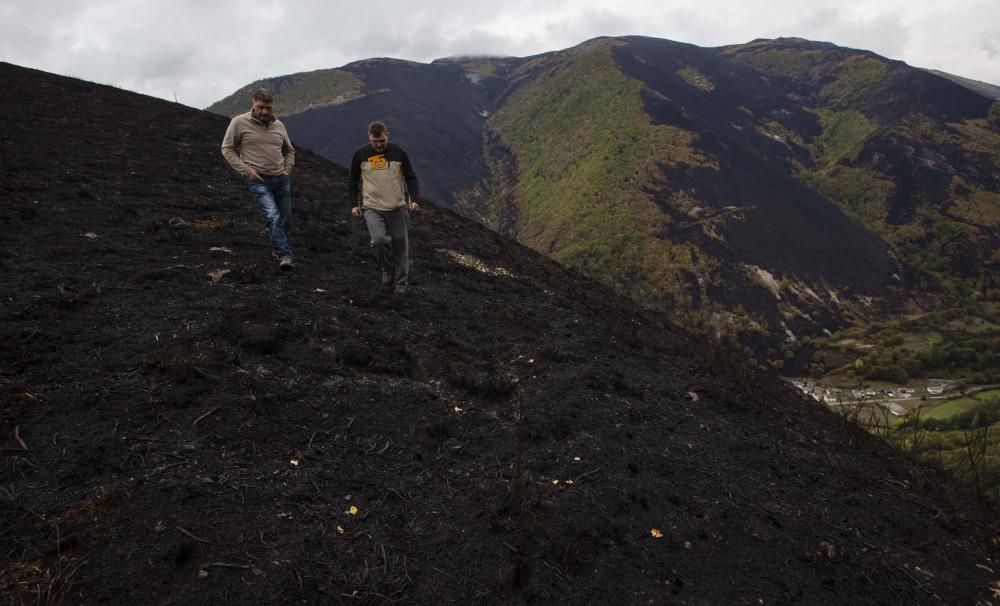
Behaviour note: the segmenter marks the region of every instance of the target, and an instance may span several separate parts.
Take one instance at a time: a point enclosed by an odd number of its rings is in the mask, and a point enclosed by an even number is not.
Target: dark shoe
[[[288,256],[280,258],[279,267],[282,269],[290,269],[294,267],[294,264],[292,258]]]
[[[408,289],[407,285],[401,284],[397,284],[394,288],[394,294],[399,295],[404,295],[407,293]]]

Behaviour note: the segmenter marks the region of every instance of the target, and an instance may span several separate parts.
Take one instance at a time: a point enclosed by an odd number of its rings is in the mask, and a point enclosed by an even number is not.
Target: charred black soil
[[[11,604],[529,604],[988,604],[999,576],[994,529],[939,478],[799,397],[772,375],[758,372],[571,272],[448,211],[428,207],[412,218],[413,286],[406,296],[380,296],[363,226],[348,219],[343,169],[301,149],[294,182],[296,269],[279,273],[247,193],[217,152],[227,119],[122,91],[3,64],[2,167],[0,425],[0,599]]]

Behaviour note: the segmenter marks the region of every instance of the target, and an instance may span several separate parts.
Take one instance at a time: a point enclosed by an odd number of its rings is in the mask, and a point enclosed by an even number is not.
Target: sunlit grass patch
[[[947,419],[964,413],[973,411],[980,403],[980,401],[970,397],[964,397],[946,401],[922,412],[922,417],[926,419]]]

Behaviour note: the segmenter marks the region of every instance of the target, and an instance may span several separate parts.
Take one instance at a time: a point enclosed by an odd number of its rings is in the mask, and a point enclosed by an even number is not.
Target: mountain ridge
[[[329,158],[347,157],[347,133],[377,116],[392,118],[394,135],[409,148],[432,197],[647,304],[673,310],[683,322],[711,334],[737,336],[759,358],[798,374],[809,371],[812,347],[830,334],[889,321],[923,298],[923,308],[967,306],[966,292],[978,293],[976,301],[994,302],[997,259],[1000,188],[998,134],[990,99],[949,80],[866,51],[792,37],[711,48],[641,36],[597,37],[573,48],[529,57],[447,62],[451,75],[413,63],[414,81],[386,81],[376,63],[351,68],[354,77],[382,82],[377,95],[288,117],[292,133]],[[552,150],[565,151],[566,165],[558,171],[543,167]],[[557,130],[568,131],[572,144],[563,148]],[[635,167],[615,165],[618,156]],[[532,130],[547,131],[544,142]]]

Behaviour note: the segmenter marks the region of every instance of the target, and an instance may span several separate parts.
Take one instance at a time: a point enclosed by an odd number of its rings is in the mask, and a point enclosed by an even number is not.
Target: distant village
[[[832,407],[862,403],[878,403],[885,407],[891,414],[901,417],[907,415],[923,401],[931,399],[945,399],[953,396],[953,394],[945,395],[955,384],[942,380],[929,380],[925,386],[911,386],[879,389],[873,388],[839,388],[820,385],[812,381],[795,379],[790,381],[796,388],[817,401]]]

